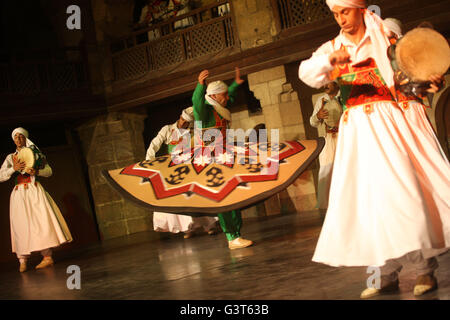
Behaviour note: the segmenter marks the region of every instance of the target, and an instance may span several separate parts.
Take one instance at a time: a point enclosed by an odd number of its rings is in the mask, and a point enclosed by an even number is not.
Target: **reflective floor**
[[[182,235],[172,235],[164,239],[150,242],[150,231],[107,241],[65,257],[54,256],[56,263],[53,267],[37,271],[32,268],[41,260],[36,253],[29,266],[30,271],[20,274],[15,265],[0,273],[0,299],[167,299],[171,300],[254,299],[296,300],[303,299],[358,299],[369,275],[364,268],[334,268],[311,262],[312,256],[322,223],[317,212],[244,220],[243,237],[256,241],[253,247],[230,251],[223,233],[212,236],[201,235],[188,239],[183,239]],[[439,289],[418,299],[450,299],[450,253],[438,257],[440,267],[436,274],[439,281]],[[412,293],[415,280],[414,270],[405,265],[400,277],[400,292],[380,297],[375,299],[415,299]],[[68,289],[67,284],[76,284],[75,274],[67,274],[67,268],[72,265],[79,266],[81,273],[80,279],[81,289]]]

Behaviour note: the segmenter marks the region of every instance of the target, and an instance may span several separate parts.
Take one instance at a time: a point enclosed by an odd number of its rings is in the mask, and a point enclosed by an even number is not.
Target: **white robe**
[[[214,229],[216,225],[217,217],[190,217],[192,216],[174,214],[154,211],[153,216],[153,227],[156,232],[169,232],[174,233],[195,231],[197,229],[202,229],[206,231]],[[169,144],[173,141],[178,141],[182,136],[177,127],[177,123],[164,126],[150,144],[146,154],[146,160],[151,160],[155,158],[155,155],[163,144]]]
[[[14,187],[11,193],[10,202],[10,219],[12,251],[19,255],[28,255],[32,252],[39,251],[49,248],[56,247],[64,243],[72,241],[72,237],[65,221],[58,207],[51,197],[44,189],[38,181],[35,181],[35,177],[31,177],[31,182],[26,185],[20,184]],[[8,180],[15,172],[12,158],[13,154],[9,154],[5,160],[0,170],[0,182]],[[48,177],[52,175],[52,171],[48,163],[45,168],[39,171],[39,176]]]
[[[318,128],[319,136],[323,136],[325,139],[325,145],[319,156],[320,167],[318,177],[318,183],[317,208],[322,209],[326,209],[328,206],[328,201],[332,174],[335,154],[337,141],[337,133],[327,133],[325,123],[317,118],[317,114],[322,107],[322,99],[326,99],[325,108],[331,99],[328,94],[324,94],[317,99],[312,116],[310,118],[310,122],[311,126]],[[340,117],[342,110],[339,115],[333,113],[329,113],[329,117],[334,117],[333,122],[339,122]],[[333,99],[333,103],[339,103],[335,96]]]
[[[333,171],[328,210],[312,261],[335,266],[383,266],[387,260],[398,258],[412,251],[421,250],[426,258],[432,256],[436,249],[450,247],[450,169],[448,163],[431,150],[436,148],[430,145],[429,135],[423,132],[415,132],[410,120],[395,102],[374,102],[372,112],[366,115],[363,106],[349,108],[347,123],[341,118],[334,166],[340,169]],[[311,58],[302,62],[299,69],[299,77],[310,86],[318,88],[330,81],[330,72],[334,69],[329,62],[328,56],[344,44],[353,64],[371,57],[371,43],[370,38],[367,33],[357,46],[352,43],[341,34],[334,41],[330,41],[321,46]]]

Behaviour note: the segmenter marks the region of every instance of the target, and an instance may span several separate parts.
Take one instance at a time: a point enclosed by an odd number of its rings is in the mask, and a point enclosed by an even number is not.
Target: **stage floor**
[[[334,268],[311,262],[312,257],[322,223],[317,211],[299,214],[283,215],[265,218],[244,220],[242,231],[244,237],[256,242],[252,247],[230,251],[223,232],[213,236],[201,235],[188,239],[183,239],[182,235],[171,235],[164,239],[150,241],[150,231],[110,240],[63,257],[56,252],[54,256],[56,263],[52,268],[34,271],[35,264],[39,263],[40,257],[35,253],[27,271],[21,275],[15,265],[0,273],[0,299],[139,299],[198,300],[229,299],[234,300],[257,299],[293,300],[314,299],[358,299],[370,274],[366,274],[366,268],[357,267],[347,268]],[[438,257],[440,267],[436,273],[439,283],[439,289],[418,299],[450,299],[450,253]],[[412,293],[416,273],[406,265],[400,276],[400,291],[395,294],[380,296],[375,299],[415,299]],[[81,275],[80,279],[81,289],[68,290],[67,285],[68,274],[66,269],[72,264],[80,267]]]

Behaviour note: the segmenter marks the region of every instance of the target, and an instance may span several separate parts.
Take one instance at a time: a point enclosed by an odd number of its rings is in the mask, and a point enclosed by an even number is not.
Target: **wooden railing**
[[[160,69],[182,63],[205,55],[216,53],[224,49],[235,47],[237,43],[236,38],[237,33],[231,12],[232,8],[230,1],[218,1],[218,2],[192,11],[186,14],[172,18],[148,28],[133,33],[127,37],[111,43],[112,62],[114,73],[114,81],[133,79],[144,75],[151,71]],[[176,29],[181,24],[183,28]]]
[[[27,96],[36,96],[44,94],[65,94],[69,91],[75,91],[81,89],[89,89],[88,73],[83,52],[79,47],[66,47],[56,51],[54,50],[31,50],[20,52],[0,52],[0,95],[4,97]]]
[[[324,0],[277,0],[278,12],[281,24],[281,29],[286,29],[301,25],[307,24],[312,22],[317,21],[323,20],[330,17],[331,15],[330,11]]]

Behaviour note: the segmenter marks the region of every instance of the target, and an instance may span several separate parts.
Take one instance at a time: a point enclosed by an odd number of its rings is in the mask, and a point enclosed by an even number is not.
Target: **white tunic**
[[[318,177],[318,196],[317,207],[320,209],[326,209],[328,206],[328,201],[335,154],[338,133],[327,132],[325,122],[318,119],[317,114],[322,107],[322,99],[325,99],[325,110],[329,104],[331,99],[333,104],[338,104],[340,109],[340,113],[329,112],[328,120],[333,123],[338,123],[342,112],[342,108],[339,103],[337,98],[330,99],[329,94],[324,94],[317,99],[312,116],[311,115],[310,122],[311,126],[318,128],[319,136],[323,136],[325,139],[325,145],[319,156],[320,167]]]
[[[58,207],[51,197],[44,189],[38,181],[35,181],[35,177],[31,177],[31,183],[18,185],[12,190],[10,200],[10,219],[11,233],[12,251],[20,255],[28,255],[32,252],[54,247],[58,246],[64,243],[72,241],[72,237],[65,221]],[[15,172],[12,158],[13,154],[9,154],[6,158],[0,170],[0,182],[8,180]],[[48,163],[43,170],[39,170],[39,176],[48,177],[52,175],[52,171]]]
[[[431,150],[437,148],[430,145],[429,135],[414,130],[426,130],[418,126],[414,128],[396,102],[373,102],[373,112],[367,114],[362,106],[349,108],[347,122],[341,118],[331,185],[328,210],[312,261],[324,263],[334,266],[383,266],[387,260],[398,258],[412,251],[422,250],[426,259],[433,254],[431,249],[450,247],[450,167]],[[332,52],[344,46],[351,57],[352,63],[359,62],[371,57],[371,45],[370,38],[367,33],[357,46],[352,43],[341,34],[334,41],[330,41],[321,46],[310,59],[302,62],[299,69],[299,77],[310,86],[318,88],[331,80],[329,72],[333,70],[328,58]]]
[[[214,229],[219,218],[213,217],[193,217],[185,215],[180,215],[155,211],[153,214],[153,226],[155,231],[162,232],[173,232],[171,233],[188,232],[198,229],[203,229],[207,231]],[[146,160],[151,160],[155,158],[155,155],[163,144],[169,144],[173,141],[177,141],[183,136],[177,127],[177,123],[164,126],[159,132],[157,136],[151,142],[146,154]]]
[[[161,147],[163,143],[168,144],[174,140],[178,140],[181,136],[180,132],[177,127],[177,123],[176,122],[172,124],[162,127],[155,138],[151,142],[147,150],[146,155],[146,160],[150,160],[154,159],[156,154]]]

